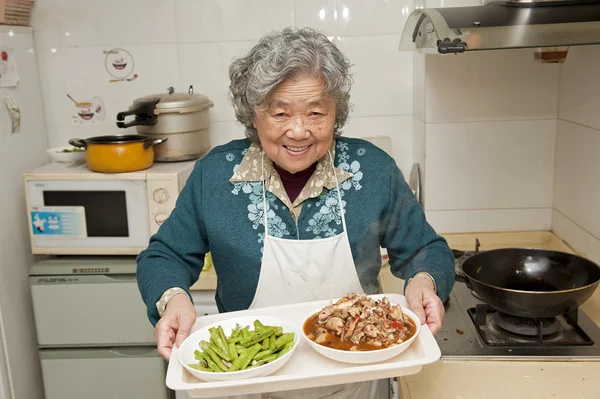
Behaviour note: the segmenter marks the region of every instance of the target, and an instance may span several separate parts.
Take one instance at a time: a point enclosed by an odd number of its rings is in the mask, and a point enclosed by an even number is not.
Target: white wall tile
[[[205,0],[201,1],[195,0],[175,0],[175,17],[178,42],[183,43],[223,41],[255,40],[272,30],[294,25],[294,0]]]
[[[600,80],[598,77],[598,66],[600,63],[600,46],[583,46],[579,47],[570,47],[566,62],[561,66],[560,83],[560,91],[559,114],[560,118],[566,120],[595,128],[600,130]]]
[[[54,52],[47,49],[40,51],[40,72],[47,123],[49,127],[61,129],[52,129],[49,133],[50,142],[54,145],[65,145],[64,140],[78,132],[77,127],[81,127],[83,132],[87,132],[90,124],[102,125],[105,132],[112,131],[122,134],[126,132],[135,132],[135,127],[125,130],[116,128],[116,113],[127,110],[136,98],[159,93],[166,93],[167,87],[172,86],[178,91],[187,91],[187,84],[184,88],[180,85],[176,45],[154,45],[152,46],[132,46],[127,48],[135,60],[135,66],[132,72],[138,74],[138,78],[130,82],[109,82],[113,77],[108,74],[105,68],[105,55],[102,51],[111,47],[62,48]],[[105,111],[104,121],[94,119],[90,122],[81,122],[76,116],[76,109],[72,101],[67,98],[67,92],[77,101],[92,101],[94,97],[100,97]],[[162,54],[164,58],[156,59],[156,53]]]
[[[56,0],[36,2],[32,17],[32,24],[35,29],[36,47],[41,48],[70,46],[74,47],[83,46],[99,46],[116,43],[120,46],[147,44],[175,43],[176,39],[175,32],[173,6],[173,0],[105,0],[92,2],[77,0]]]
[[[599,181],[600,171],[600,158],[597,153],[600,148],[600,131],[565,121],[559,120],[556,144],[556,161],[554,199],[554,206],[558,211],[595,236],[600,238],[600,185]]]
[[[48,147],[51,148],[65,146],[69,146],[69,139],[78,138],[86,139],[92,137],[108,135],[115,135],[124,134],[123,130],[118,128],[116,125],[108,124],[80,125],[68,125],[57,127],[47,127],[48,139]]]
[[[73,102],[67,98],[66,93],[65,84],[66,78],[65,74],[66,62],[68,62],[67,51],[64,49],[56,49],[53,51],[46,49],[37,49],[38,72],[40,77],[40,82],[44,107],[45,120],[48,127],[70,124],[69,118],[73,111]]]
[[[587,245],[587,239],[588,233],[583,229],[561,213],[554,209],[552,219],[552,231],[557,235],[575,250],[585,252]]]
[[[516,231],[546,231],[551,229],[552,212],[552,208],[540,208],[536,209],[508,209],[486,210],[442,211],[438,211],[430,210],[426,211],[427,220],[438,233],[458,233],[481,232]]]
[[[428,55],[426,63],[426,122],[447,122],[557,118],[559,66],[555,64],[541,64],[533,62],[533,53],[529,49],[504,51],[486,51],[461,54],[454,56]]]
[[[248,52],[255,42],[247,41],[243,42],[223,42],[188,44],[180,44],[179,49],[179,63],[181,70],[181,81],[187,85],[194,85],[196,92],[206,95],[213,101],[214,107],[210,110],[212,121],[236,121],[234,111],[228,99],[229,76],[228,72],[230,64],[235,57],[241,56]]]
[[[351,93],[351,102],[355,105],[354,116],[407,115],[413,115],[413,76],[413,54],[409,52],[397,52],[398,35],[383,36],[343,37],[336,41],[341,50],[345,53],[353,65],[352,70],[354,81]]]
[[[296,0],[296,26],[310,26],[336,36],[342,36],[400,34],[408,17],[415,7],[415,0],[335,0]]]
[[[595,237],[588,233],[586,251],[587,258],[596,263],[600,265],[600,239]]]
[[[515,208],[552,208],[553,178],[556,126],[555,120],[540,120],[538,121],[522,121],[434,124],[427,124],[426,131],[427,210],[437,210],[494,209]]]
[[[210,138],[211,148],[216,146],[225,144],[231,141],[245,138],[245,129],[242,125],[237,122],[211,122],[210,129]]]
[[[426,120],[425,112],[426,104],[426,89],[425,85],[426,79],[426,55],[417,53],[413,54],[413,107],[414,115],[421,121],[425,122]]]
[[[600,264],[600,239],[599,239],[588,232],[571,220],[555,210],[553,212],[552,228],[553,232],[566,242],[567,244],[587,258],[595,262]]]
[[[410,175],[410,169],[412,165],[412,116],[394,116],[392,117],[352,117],[343,130],[343,136],[350,137],[360,138],[382,136],[390,136],[392,143],[392,153],[397,165],[405,176],[407,180]]]
[[[298,27],[309,27],[321,31],[330,36],[339,35],[338,27],[334,18],[334,11],[336,11],[336,0],[295,0],[295,25]]]

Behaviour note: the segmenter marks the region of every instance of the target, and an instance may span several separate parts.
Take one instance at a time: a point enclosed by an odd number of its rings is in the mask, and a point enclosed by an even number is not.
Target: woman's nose
[[[297,117],[292,119],[291,124],[289,128],[286,133],[287,137],[297,140],[307,139],[311,135],[307,125],[302,117]]]

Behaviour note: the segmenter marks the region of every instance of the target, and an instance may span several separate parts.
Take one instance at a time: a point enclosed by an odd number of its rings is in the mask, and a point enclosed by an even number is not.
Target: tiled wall
[[[556,149],[556,162],[554,196],[554,210],[552,224],[554,231],[576,249],[583,252],[591,259],[600,263],[600,80],[598,76],[598,65],[600,65],[600,46],[570,48],[566,62],[561,66],[560,80],[559,115]]]
[[[468,53],[455,56],[428,56],[397,51],[400,35],[407,16],[417,7],[479,5],[481,0],[170,0],[37,0],[34,20],[50,146],[65,145],[70,138],[123,132],[114,123],[116,113],[126,109],[136,97],[164,91],[171,85],[181,92],[190,85],[213,100],[211,141],[216,145],[244,135],[227,100],[227,69],[232,58],[247,51],[263,33],[289,25],[310,26],[324,31],[352,58],[355,82],[352,93],[354,110],[343,134],[356,137],[391,136],[393,154],[406,177],[413,162],[420,163],[423,174],[426,212],[429,220],[439,232],[448,232],[550,229],[552,224],[554,173],[560,66],[535,64],[531,50]],[[103,51],[122,47],[132,54],[138,78],[130,82],[109,83]],[[67,92],[79,101],[102,98],[106,112],[104,121],[79,123]]]
[[[324,31],[336,41],[352,60],[355,83],[352,91],[353,113],[343,134],[356,137],[390,136],[392,140],[392,152],[404,173],[408,175],[412,162],[413,54],[398,52],[401,31],[408,14],[416,7],[414,0],[106,0],[37,0],[33,17],[50,146],[63,146],[71,138],[124,132],[114,125],[116,113],[127,109],[134,98],[165,91],[170,85],[183,92],[191,84],[196,92],[208,95],[215,104],[211,112],[211,139],[214,144],[221,144],[233,139],[243,137],[243,130],[237,123],[227,99],[228,67],[233,57],[243,54],[266,32],[291,25],[312,27]],[[105,50],[122,47],[131,54],[135,62],[131,75],[139,74],[134,81],[109,83],[110,76],[105,68]],[[83,121],[76,115],[74,103],[66,96],[68,92],[76,101],[93,101],[94,97],[100,97],[106,111],[104,120],[97,120],[97,113],[91,121]]]
[[[454,56],[416,56],[415,63],[425,65],[415,70],[415,87],[424,87],[415,91],[415,159],[425,163],[425,209],[429,220],[439,232],[468,232],[522,230],[550,230],[552,217],[554,166],[559,73],[559,65],[534,63],[532,50],[520,50],[475,52]]]

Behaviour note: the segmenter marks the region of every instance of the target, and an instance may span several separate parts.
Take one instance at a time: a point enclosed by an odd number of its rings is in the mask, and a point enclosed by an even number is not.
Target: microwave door
[[[88,249],[88,253],[104,253],[101,249],[121,248],[120,253],[136,253],[137,249],[147,246],[149,237],[148,202],[146,184],[144,180],[53,180],[51,181],[28,181],[28,187],[32,237],[36,248],[69,248],[80,249],[79,253],[86,253],[84,249]]]

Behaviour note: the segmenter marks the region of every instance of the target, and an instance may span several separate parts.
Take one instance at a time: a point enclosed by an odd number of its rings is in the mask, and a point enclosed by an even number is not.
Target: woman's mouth
[[[301,155],[307,152],[311,145],[305,146],[290,146],[284,145],[283,147],[285,148],[288,153],[289,154],[294,156]]]

